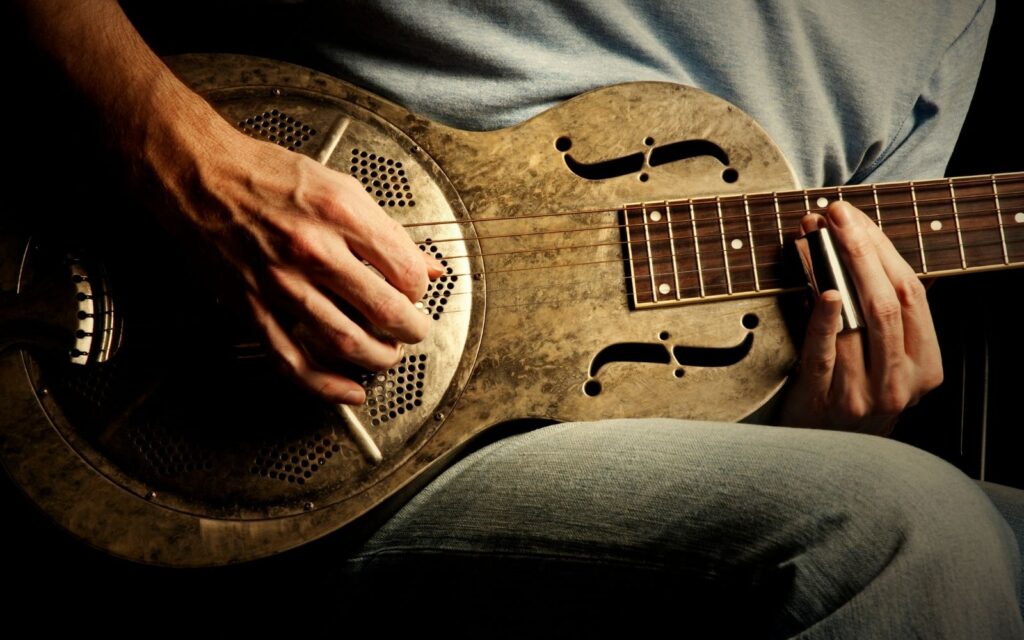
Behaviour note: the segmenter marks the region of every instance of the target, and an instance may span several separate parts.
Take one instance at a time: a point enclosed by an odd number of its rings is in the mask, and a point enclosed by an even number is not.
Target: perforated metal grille
[[[428,358],[427,354],[407,354],[395,367],[383,372],[367,375],[362,382],[366,392],[371,424],[377,426],[388,422],[421,405]]]
[[[326,465],[330,459],[340,452],[341,446],[333,435],[321,432],[309,437],[278,444],[266,445],[258,449],[250,473],[268,478],[302,485]]]
[[[402,162],[358,148],[353,148],[350,167],[350,173],[359,180],[370,195],[376,197],[378,205],[392,207],[412,207],[416,205]]]
[[[453,274],[453,270],[444,256],[432,242],[429,238],[424,243],[419,245],[420,250],[427,252],[440,261],[441,265],[445,268],[445,273],[430,283],[422,300],[424,312],[431,316],[435,320],[439,320],[443,312],[458,279],[458,275]]]
[[[238,128],[252,137],[267,140],[292,151],[299,149],[313,137],[318,134],[316,130],[287,114],[276,109],[274,109],[248,118],[237,123]]]
[[[166,477],[174,477],[196,471],[209,471],[213,469],[213,460],[209,450],[203,448],[195,442],[178,432],[169,429],[154,420],[133,424],[129,436],[130,442],[135,446],[145,461],[158,473]]]

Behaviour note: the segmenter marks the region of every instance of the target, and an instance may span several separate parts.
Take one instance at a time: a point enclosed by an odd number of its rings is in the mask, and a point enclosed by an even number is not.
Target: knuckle
[[[341,356],[348,360],[359,357],[362,351],[359,339],[350,332],[337,329],[332,330],[332,339],[334,346],[338,351]]]
[[[875,299],[868,303],[866,311],[869,315],[877,320],[884,326],[894,323],[900,320],[902,312],[902,307],[897,299],[885,297],[887,298]]]
[[[412,299],[416,300],[422,297],[426,291],[428,278],[425,264],[419,255],[413,254],[403,257],[397,266],[396,270],[394,286]]]
[[[278,357],[279,365],[286,374],[294,378],[302,379],[306,372],[306,368],[305,361],[299,353],[293,350],[289,349],[278,353]]]
[[[911,403],[911,395],[905,386],[896,384],[888,385],[879,398],[876,404],[876,411],[881,414],[888,415],[894,415],[903,411]]]
[[[922,380],[922,393],[925,393],[934,389],[941,385],[944,380],[944,372],[940,363],[938,366],[932,367],[926,370]]]
[[[926,290],[924,286],[917,277],[908,277],[903,279],[895,284],[895,290],[898,298],[902,305],[907,307],[920,305],[926,303]]]
[[[398,324],[401,318],[401,311],[398,305],[398,300],[389,296],[382,295],[377,297],[371,302],[370,307],[371,320],[377,325],[383,328],[390,328]]]
[[[301,263],[307,263],[315,260],[318,255],[319,240],[316,234],[307,230],[300,229],[291,231],[286,237],[284,241],[283,251],[285,255],[291,259]]]
[[[870,411],[870,407],[864,398],[858,393],[845,393],[836,404],[836,410],[846,422],[855,422],[863,419],[869,415]]]
[[[810,375],[818,377],[822,377],[827,375],[834,370],[836,361],[835,355],[829,356],[821,356],[808,358],[805,363],[804,370]]]
[[[872,254],[876,249],[874,244],[868,235],[859,226],[850,229],[846,238],[845,246],[850,257],[854,259],[859,259],[864,258]]]

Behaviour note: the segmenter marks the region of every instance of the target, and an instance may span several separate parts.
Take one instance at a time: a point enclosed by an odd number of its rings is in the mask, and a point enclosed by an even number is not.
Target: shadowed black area
[[[732,347],[699,347],[675,346],[672,351],[675,360],[681,365],[712,367],[730,366],[739,362],[750,352],[753,342],[753,332],[747,334],[741,343]]]
[[[590,369],[590,376],[595,377],[602,367],[613,362],[644,362],[658,364],[671,364],[671,359],[667,346],[657,343],[616,343],[601,349],[593,359]]]
[[[644,157],[642,151],[625,156],[588,164],[579,162],[574,159],[567,152],[564,156],[565,163],[572,172],[585,179],[592,180],[606,179],[626,175],[640,171],[643,167]]]
[[[728,154],[719,146],[709,141],[703,140],[686,140],[658,146],[651,151],[649,162],[651,167],[691,158],[703,156],[710,156],[715,158],[724,165],[729,165]]]

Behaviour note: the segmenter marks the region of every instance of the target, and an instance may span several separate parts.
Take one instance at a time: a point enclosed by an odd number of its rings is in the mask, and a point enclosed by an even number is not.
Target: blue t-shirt
[[[694,85],[733,102],[759,122],[782,148],[804,186],[941,177],[954,146],[976,84],[996,0],[642,0],[526,0],[515,2],[492,0],[236,0],[160,2],[123,0],[131,16],[140,17],[155,40],[182,42],[203,30],[211,36],[200,47],[254,52],[308,64],[361,86],[440,122],[467,129],[493,129],[515,124],[581,92],[612,83],[640,80],[668,81]]]
[[[729,100],[755,118],[780,145],[805,187],[942,176],[973,95],[994,11],[994,0],[804,0],[632,1],[436,1],[366,0],[317,6],[316,48],[327,70],[431,118],[460,128],[489,129],[509,126],[590,88],[633,80],[662,80],[694,85]]]

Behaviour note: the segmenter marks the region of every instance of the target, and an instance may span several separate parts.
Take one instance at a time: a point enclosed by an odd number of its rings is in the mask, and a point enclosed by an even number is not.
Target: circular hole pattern
[[[426,373],[428,356],[424,354],[406,354],[398,364],[384,372],[364,375],[362,382],[367,395],[366,403],[371,419],[371,426],[380,426],[421,406],[423,382]]]
[[[258,449],[250,470],[251,474],[302,486],[325,466],[329,460],[340,452],[341,445],[330,432],[318,432],[309,436],[290,441],[266,444]]]
[[[134,425],[129,434],[130,441],[137,449],[147,464],[159,474],[165,477],[177,477],[195,471],[211,471],[214,463],[208,453],[191,442],[179,432],[167,428],[159,422],[148,420]]]
[[[403,163],[364,149],[352,148],[350,159],[350,174],[359,180],[370,195],[376,198],[378,205],[382,207],[414,207],[415,203]]]
[[[435,320],[439,320],[447,305],[458,280],[458,275],[453,274],[453,269],[440,251],[429,238],[419,245],[420,250],[431,255],[440,262],[445,269],[445,273],[430,283],[420,303],[424,312]]]
[[[238,122],[237,126],[240,130],[254,138],[270,141],[291,151],[295,151],[299,149],[317,134],[316,130],[287,114],[276,109],[272,109]]]

